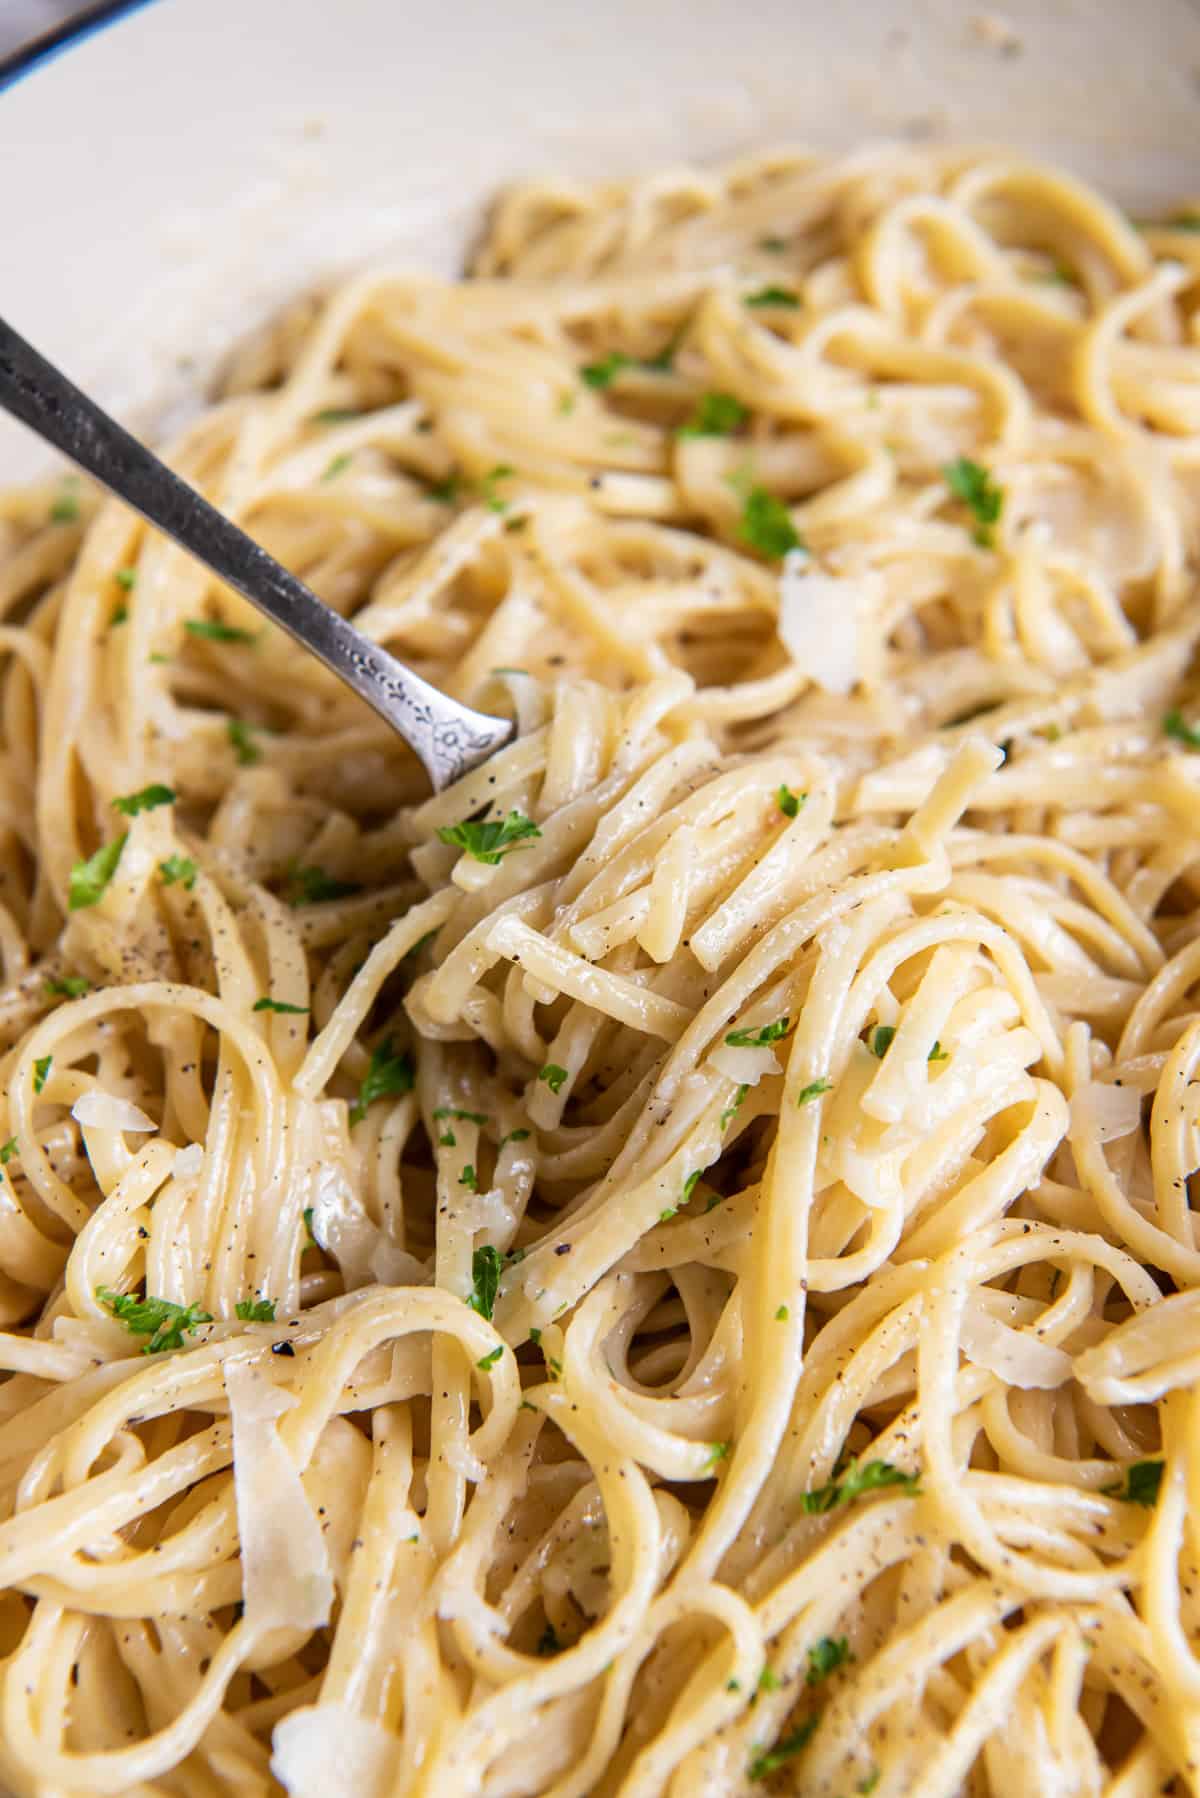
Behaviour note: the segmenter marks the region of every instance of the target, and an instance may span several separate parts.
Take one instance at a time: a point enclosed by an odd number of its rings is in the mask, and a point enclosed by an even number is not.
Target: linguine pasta
[[[433,799],[405,747],[315,663],[129,513],[68,478],[0,499],[0,1107],[0,1783],[25,1795],[698,1798],[741,1791],[1132,1798],[1200,1790],[1200,1240],[1190,1198],[1200,1156],[1200,694],[1196,694],[1200,244],[1195,215],[1143,229],[1071,177],[1016,157],[911,147],[820,160],[787,152],[594,189],[543,182],[501,200],[467,281],[374,271],[294,308],[241,351],[172,462],[361,629],[463,700],[516,717],[520,735],[488,765]]]

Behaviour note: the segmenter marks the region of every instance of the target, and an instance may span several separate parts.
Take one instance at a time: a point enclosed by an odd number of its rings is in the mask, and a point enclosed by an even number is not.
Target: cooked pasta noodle
[[[1198,215],[1142,228],[1071,177],[1012,155],[914,147],[821,160],[789,152],[606,187],[527,185],[501,200],[466,281],[373,271],[295,307],[242,349],[171,459],[337,609],[445,689],[520,726],[494,761],[432,799],[409,752],[322,670],[123,508],[66,477],[0,500],[0,1028],[0,1480],[0,1780],[23,1798],[109,1793],[688,1798],[762,1788],[825,1797],[1200,1792],[1200,1236],[1191,1202],[1200,1154],[1200,697],[1195,676],[1200,403]]]

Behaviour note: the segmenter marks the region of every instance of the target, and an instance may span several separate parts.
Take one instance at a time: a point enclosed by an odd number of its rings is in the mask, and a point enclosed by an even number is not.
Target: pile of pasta
[[[333,606],[433,682],[518,726],[496,758],[433,798],[408,750],[313,661],[128,512],[67,475],[0,497],[0,1780],[24,1795],[687,1798],[763,1789],[822,1798],[1200,1791],[1200,1254],[1191,1184],[1200,1161],[1200,726],[1195,579],[1200,491],[1200,214],[1140,226],[1070,176],[1010,155],[918,147],[818,159],[790,151],[598,188],[542,181],[498,202],[470,277],[454,283],[379,269],[300,301],[240,349],[171,461]]]

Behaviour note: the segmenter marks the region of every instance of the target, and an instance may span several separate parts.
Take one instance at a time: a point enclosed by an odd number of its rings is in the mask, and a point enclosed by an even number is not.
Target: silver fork
[[[438,792],[481,764],[512,737],[512,722],[483,714],[450,698],[392,657],[324,603],[109,416],[0,317],[0,405],[146,518],[287,632],[369,704],[414,749]]]

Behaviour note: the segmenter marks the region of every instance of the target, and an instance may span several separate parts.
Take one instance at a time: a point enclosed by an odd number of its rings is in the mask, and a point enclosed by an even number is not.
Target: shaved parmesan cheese
[[[1132,1133],[1140,1123],[1141,1095],[1137,1089],[1105,1083],[1090,1082],[1076,1091],[1071,1100],[1071,1128],[1073,1133],[1089,1136],[1101,1143],[1119,1139]]]
[[[326,1704],[297,1709],[279,1721],[273,1730],[271,1770],[291,1798],[328,1798],[335,1793],[353,1793],[355,1798],[385,1798],[392,1787],[398,1749],[398,1739],[381,1725],[361,1717],[344,1705]]]
[[[305,1631],[327,1623],[333,1600],[333,1583],[323,1534],[307,1498],[299,1473],[276,1428],[275,1419],[295,1402],[246,1360],[227,1359],[224,1370],[233,1436],[235,1497],[241,1553],[245,1621],[255,1636],[280,1626]]]
[[[192,1179],[200,1173],[203,1165],[204,1152],[201,1144],[192,1144],[177,1152],[173,1166],[174,1177],[178,1179]]]
[[[977,1300],[965,1309],[961,1332],[961,1345],[968,1358],[1011,1386],[1023,1389],[1054,1389],[1065,1383],[1072,1373],[1072,1359],[1061,1350],[1027,1333],[1013,1329],[999,1320]]]
[[[130,1101],[92,1088],[73,1104],[71,1115],[80,1125],[117,1131],[152,1132],[159,1128],[154,1120]]]
[[[863,675],[859,651],[858,583],[817,571],[803,551],[791,550],[785,558],[780,583],[778,634],[794,663],[819,686],[831,693],[848,694]]]
[[[724,1044],[709,1056],[710,1065],[724,1076],[740,1085],[756,1086],[765,1077],[779,1074],[782,1069],[770,1046],[740,1046]]]

